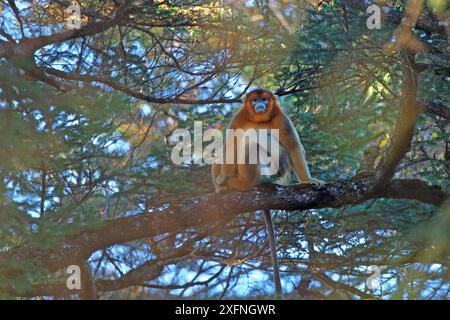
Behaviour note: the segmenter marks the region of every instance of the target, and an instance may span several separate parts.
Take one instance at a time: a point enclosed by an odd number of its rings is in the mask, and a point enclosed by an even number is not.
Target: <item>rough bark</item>
[[[19,249],[0,255],[0,262],[9,257],[26,260],[32,257],[37,258],[46,267],[54,271],[71,264],[76,264],[82,259],[86,260],[96,250],[103,249],[115,244],[124,243],[166,233],[176,233],[191,228],[212,225],[229,221],[240,213],[262,210],[300,210],[324,208],[336,208],[346,205],[360,203],[368,199],[381,197],[403,199],[411,199],[440,206],[449,196],[442,188],[430,186],[418,180],[394,180],[384,189],[376,193],[372,193],[371,186],[373,181],[368,177],[354,181],[348,180],[330,183],[319,189],[315,189],[308,185],[281,186],[270,184],[264,184],[249,192],[231,192],[223,194],[209,194],[174,203],[168,203],[138,215],[106,221],[102,227],[96,229],[88,230],[60,241],[59,247],[49,250],[38,248]]]

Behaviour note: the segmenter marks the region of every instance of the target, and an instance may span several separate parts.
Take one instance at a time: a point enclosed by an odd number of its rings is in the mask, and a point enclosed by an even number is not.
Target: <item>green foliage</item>
[[[365,151],[375,149],[375,162],[389,143],[397,115],[403,77],[399,55],[389,44],[398,27],[384,22],[381,30],[367,30],[364,13],[348,8],[347,22],[343,15],[340,1],[324,2],[317,11],[303,2],[282,1],[278,5],[284,21],[263,7],[263,1],[250,5],[218,7],[216,1],[186,3],[182,1],[161,2],[151,5],[132,1],[136,6],[128,22],[99,34],[54,44],[38,50],[25,66],[17,57],[0,60],[0,251],[9,258],[0,264],[0,298],[28,291],[33,285],[59,281],[39,263],[40,257],[31,253],[27,259],[16,259],[7,254],[19,249],[46,251],[61,247],[63,238],[103,226],[105,220],[146,213],[148,208],[211,192],[210,169],[207,165],[173,165],[170,156],[172,148],[167,137],[177,128],[192,129],[195,121],[203,121],[204,128],[225,129],[240,104],[223,103],[192,105],[147,102],[188,98],[201,100],[207,97],[235,97],[248,83],[279,93],[280,104],[290,117],[299,133],[313,175],[327,181],[353,178],[360,169]],[[448,298],[449,211],[413,201],[375,199],[358,205],[297,212],[275,211],[275,218],[285,289],[296,298],[294,288],[310,274],[314,279],[306,286],[323,298],[357,298],[361,296],[321,281],[323,275],[378,298]],[[89,262],[99,279],[117,278],[153,259],[165,267],[159,277],[142,282],[146,288],[102,293],[102,298],[145,297],[221,297],[266,297],[270,292],[265,234],[260,213],[245,213],[217,230],[210,226],[109,247],[91,255]],[[396,177],[421,179],[433,185],[449,187],[448,144],[448,122],[424,113],[419,120],[410,151],[398,166]],[[449,104],[448,64],[436,59],[449,48],[446,37],[414,29],[413,35],[427,43],[429,50],[418,54],[416,62],[429,66],[419,76],[418,99]],[[116,84],[116,90],[100,81],[71,82],[70,90],[63,92],[34,79],[18,67],[33,67],[32,61],[41,67],[53,67],[78,76],[93,74]],[[54,32],[59,30],[62,19],[56,5],[43,13],[38,21],[35,14],[24,14],[24,22]],[[386,265],[384,291],[371,291],[366,288],[367,265]],[[82,1],[83,6],[109,16],[114,8],[109,1]],[[193,242],[191,253],[172,259],[164,259],[189,241]],[[212,283],[182,287],[189,280],[200,282],[210,278]],[[426,289],[434,287],[444,288],[430,295]],[[151,289],[152,283],[157,288],[167,286],[167,290]],[[398,2],[395,7],[404,9],[404,4]],[[442,0],[434,10],[441,11]]]

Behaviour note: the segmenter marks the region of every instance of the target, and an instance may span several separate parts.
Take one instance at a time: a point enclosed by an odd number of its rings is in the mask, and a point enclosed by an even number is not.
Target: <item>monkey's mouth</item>
[[[264,113],[266,110],[266,105],[263,103],[259,103],[255,104],[254,108],[256,113]]]

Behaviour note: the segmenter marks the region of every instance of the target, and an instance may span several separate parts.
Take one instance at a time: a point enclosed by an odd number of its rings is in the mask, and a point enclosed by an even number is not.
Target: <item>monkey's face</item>
[[[276,104],[275,98],[271,92],[267,90],[260,89],[256,89],[247,94],[245,101],[245,106],[251,117],[255,122],[266,121],[270,120],[272,114]]]

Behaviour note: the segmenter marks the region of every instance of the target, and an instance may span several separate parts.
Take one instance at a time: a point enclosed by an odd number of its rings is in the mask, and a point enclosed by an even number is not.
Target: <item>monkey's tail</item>
[[[262,210],[268,238],[270,247],[271,258],[272,262],[273,274],[273,279],[275,287],[275,296],[278,300],[282,298],[282,289],[280,277],[279,267],[277,255],[276,242],[274,229],[273,222],[271,216],[270,210]]]

